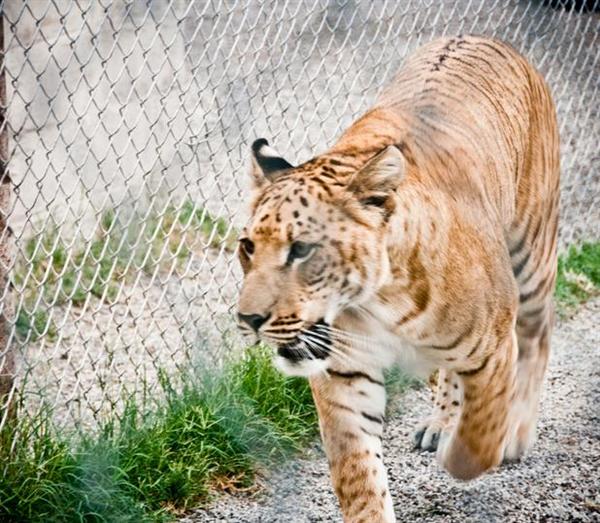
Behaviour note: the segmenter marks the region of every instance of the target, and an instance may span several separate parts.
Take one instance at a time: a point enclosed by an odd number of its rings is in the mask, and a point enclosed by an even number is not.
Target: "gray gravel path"
[[[452,479],[440,468],[431,454],[413,452],[410,443],[410,434],[414,425],[428,407],[426,390],[411,391],[397,401],[386,431],[386,461],[398,520],[414,522],[516,522],[535,521],[554,522],[563,521],[600,522],[600,299],[587,304],[573,319],[559,325],[553,338],[553,350],[543,402],[538,442],[528,457],[519,463],[510,465],[470,483],[461,483]],[[180,523],[218,522],[245,522],[249,523],[341,521],[339,510],[330,485],[325,458],[317,447],[308,458],[292,462],[266,480],[266,489],[259,499],[239,496],[221,496],[209,508],[195,511]]]

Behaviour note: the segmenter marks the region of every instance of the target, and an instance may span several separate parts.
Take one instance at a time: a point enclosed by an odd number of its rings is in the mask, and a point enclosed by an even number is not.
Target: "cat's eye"
[[[247,256],[251,256],[254,252],[255,248],[254,243],[248,238],[241,238],[239,241],[240,245],[244,252]]]
[[[290,248],[287,260],[287,263],[290,264],[295,260],[297,260],[305,258],[311,253],[315,246],[315,244],[306,243],[306,242],[297,241],[293,242]]]

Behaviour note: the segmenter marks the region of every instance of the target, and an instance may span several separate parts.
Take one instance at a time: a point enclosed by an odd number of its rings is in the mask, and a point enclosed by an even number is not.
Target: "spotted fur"
[[[435,41],[412,55],[372,109],[354,123],[328,151],[294,168],[261,139],[253,147],[253,174],[255,190],[250,221],[241,240],[240,257],[245,276],[239,302],[240,327],[277,347],[277,364],[288,373],[309,376],[334,486],[346,521],[395,521],[381,449],[385,406],[383,370],[400,359],[427,373],[440,368],[433,415],[417,428],[415,445],[436,452],[441,465],[456,478],[471,479],[498,465],[504,459],[517,459],[531,446],[535,432],[539,394],[547,362],[553,317],[552,292],[555,283],[559,187],[558,135],[553,102],[543,79],[521,55],[499,40],[468,36]]]

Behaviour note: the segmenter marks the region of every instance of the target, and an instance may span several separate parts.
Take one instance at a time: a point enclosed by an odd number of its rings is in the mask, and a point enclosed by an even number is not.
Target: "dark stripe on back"
[[[523,76],[523,70],[520,71],[514,68],[520,64],[517,61],[514,56],[504,53],[507,49],[500,45],[492,45],[488,42],[482,42],[480,41],[473,46],[476,48],[481,47],[490,49],[500,56],[505,59],[504,63],[511,71],[515,77]],[[473,47],[470,48],[473,49]]]

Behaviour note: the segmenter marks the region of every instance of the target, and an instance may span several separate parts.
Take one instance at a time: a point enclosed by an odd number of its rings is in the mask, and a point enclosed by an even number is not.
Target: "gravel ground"
[[[600,521],[600,334],[600,300],[596,299],[584,307],[574,318],[559,325],[553,338],[552,355],[543,402],[538,441],[530,454],[520,463],[512,464],[472,482],[460,483],[449,477],[438,465],[431,454],[414,452],[409,441],[412,428],[427,410],[429,393],[424,390],[411,391],[398,400],[386,430],[385,453],[398,521],[449,522]],[[266,480],[266,490],[256,498],[229,495],[220,497],[209,508],[196,511],[179,523],[222,522],[240,522],[248,523],[340,521],[339,510],[329,482],[326,460],[318,448],[311,451],[308,458],[292,462]]]

